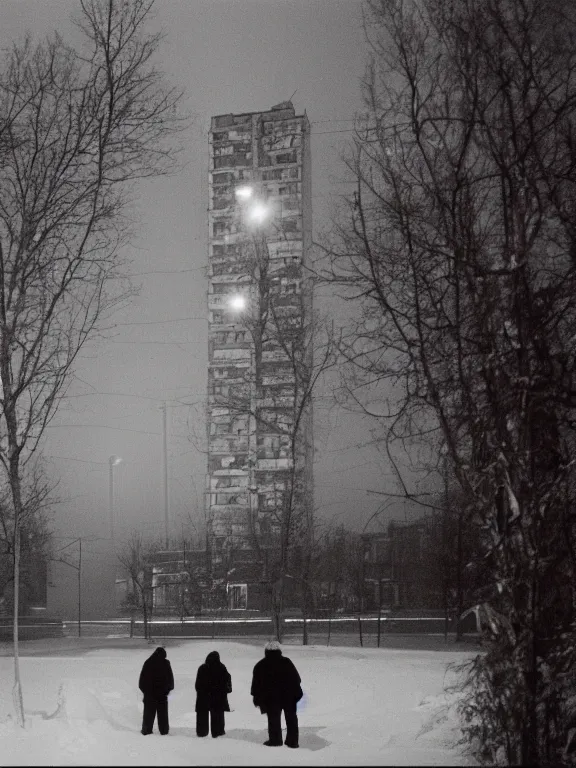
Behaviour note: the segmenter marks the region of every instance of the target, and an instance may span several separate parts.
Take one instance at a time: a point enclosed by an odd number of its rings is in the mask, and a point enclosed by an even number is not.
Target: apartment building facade
[[[208,298],[209,346],[207,426],[208,436],[208,465],[206,495],[209,555],[214,585],[220,586],[231,609],[266,609],[266,586],[273,562],[277,560],[284,523],[293,523],[310,512],[312,503],[312,404],[299,402],[300,379],[312,361],[308,335],[312,309],[312,286],[306,269],[311,246],[311,175],[309,122],[305,114],[297,116],[291,102],[284,102],[267,111],[213,116],[210,130],[209,209],[209,281]]]

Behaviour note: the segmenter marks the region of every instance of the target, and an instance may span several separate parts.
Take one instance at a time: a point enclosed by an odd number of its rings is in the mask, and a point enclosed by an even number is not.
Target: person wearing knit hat
[[[254,704],[268,719],[268,740],[263,743],[267,746],[282,746],[282,731],[281,716],[283,711],[286,725],[286,736],[285,745],[292,748],[298,748],[299,735],[297,711],[297,703],[302,697],[301,678],[292,661],[282,655],[281,644],[275,640],[267,642],[264,649],[265,656],[254,666],[251,690]]]

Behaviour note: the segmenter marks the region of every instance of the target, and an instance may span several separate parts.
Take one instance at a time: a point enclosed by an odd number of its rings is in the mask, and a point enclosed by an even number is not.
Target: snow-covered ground
[[[7,765],[348,765],[454,765],[473,764],[454,744],[458,734],[453,708],[454,698],[444,693],[444,684],[451,679],[445,665],[463,659],[463,653],[308,646],[286,646],[283,652],[297,664],[305,695],[299,706],[300,750],[264,747],[267,720],[253,705],[249,692],[253,666],[263,655],[262,647],[248,642],[192,641],[166,646],[177,684],[169,699],[170,734],[164,738],[157,733],[145,737],[140,734],[142,705],[137,683],[142,664],[156,646],[105,649],[67,655],[26,656],[20,659],[27,720],[25,731],[14,723],[11,702],[13,663],[9,657],[0,658],[1,691],[0,708],[0,764]],[[218,650],[233,678],[233,692],[229,697],[232,711],[226,715],[226,735],[218,739],[195,737],[194,684],[197,669],[210,650]]]

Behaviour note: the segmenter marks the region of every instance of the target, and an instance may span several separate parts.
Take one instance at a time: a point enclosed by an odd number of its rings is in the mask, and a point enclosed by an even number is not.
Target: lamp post
[[[163,423],[163,486],[164,508],[164,522],[165,544],[166,551],[169,549],[169,495],[168,472],[167,430],[167,403],[164,401],[161,407]]]
[[[114,542],[115,536],[114,498],[114,467],[121,463],[122,459],[118,456],[112,454],[109,458],[109,506],[110,528],[110,535],[112,542]]]

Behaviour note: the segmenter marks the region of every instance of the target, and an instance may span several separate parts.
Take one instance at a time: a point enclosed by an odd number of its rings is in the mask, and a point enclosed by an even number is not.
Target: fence
[[[35,639],[64,637],[64,623],[58,619],[46,619],[42,617],[33,616],[29,617],[19,617],[19,630],[18,634],[19,640],[28,640]],[[13,618],[9,616],[0,617],[0,641],[13,641]]]
[[[374,616],[347,617],[306,619],[307,630],[310,636],[324,636],[329,644],[332,637],[345,634],[358,636],[361,646],[365,639],[394,634],[437,635],[455,631],[454,621],[447,626],[444,617],[397,617],[383,616],[379,618]],[[271,636],[274,628],[270,617],[254,618],[218,618],[152,619],[151,634],[157,638],[187,638],[208,639],[232,637]],[[82,634],[86,636],[144,636],[144,620],[124,618],[112,620],[94,620],[82,622]],[[304,628],[304,618],[284,618],[284,635],[288,637],[302,635]],[[73,620],[67,623],[66,630],[74,633],[76,624]],[[463,630],[474,634],[478,628],[470,625]]]

